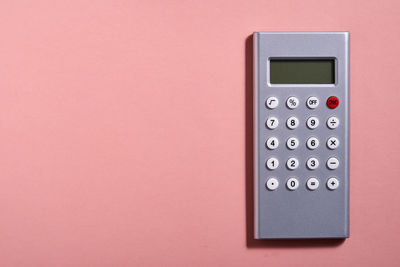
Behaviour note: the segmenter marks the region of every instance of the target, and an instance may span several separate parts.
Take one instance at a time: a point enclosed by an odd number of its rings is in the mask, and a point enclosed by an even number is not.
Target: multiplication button
[[[332,149],[336,149],[339,145],[339,140],[335,137],[331,137],[329,138],[328,138],[327,142],[327,146],[328,148],[334,150]]]
[[[306,163],[307,167],[311,170],[314,170],[318,168],[319,164],[319,162],[317,158],[312,157],[308,159]]]

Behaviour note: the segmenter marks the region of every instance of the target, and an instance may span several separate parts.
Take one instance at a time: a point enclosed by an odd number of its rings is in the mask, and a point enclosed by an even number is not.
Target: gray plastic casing
[[[255,239],[304,238],[349,238],[349,32],[257,32],[253,34],[254,78],[254,117],[254,235]],[[303,59],[324,58],[335,59],[335,84],[297,84],[273,85],[269,83],[269,62],[271,58]],[[319,125],[314,131],[307,128],[305,120],[311,116],[319,117]],[[268,137],[278,137],[280,146],[274,150],[268,150],[265,144]],[[300,120],[300,126],[293,130],[286,127],[286,119],[293,115]],[[319,188],[313,192],[307,189],[306,182],[309,177],[316,177],[319,181]],[[270,116],[278,117],[279,125],[276,129],[271,130],[265,127],[266,119]],[[332,136],[338,137],[341,146],[334,150],[330,150],[326,144],[327,139]],[[277,108],[271,110],[266,107],[265,102],[269,96],[275,96],[280,100]],[[311,150],[306,147],[306,140],[312,136],[317,137],[320,142],[318,149]],[[295,150],[289,150],[286,146],[286,140],[290,137],[297,137],[301,143]],[[300,185],[296,190],[290,191],[286,186],[286,180],[291,177],[299,179]],[[329,129],[326,125],[326,121],[331,116],[336,116],[341,121],[337,129]],[[298,107],[292,110],[286,107],[286,99],[291,96],[296,96],[300,102]],[[338,96],[340,105],[335,109],[328,109],[326,101],[329,96]],[[335,170],[329,170],[326,166],[326,160],[330,157],[335,157],[339,159],[339,167]],[[266,160],[272,156],[279,160],[279,167],[274,170],[267,170],[266,165]],[[313,110],[306,107],[306,100],[311,96],[316,96],[320,102],[319,106]],[[319,161],[319,167],[315,170],[309,170],[306,166],[306,160],[310,157],[316,157]],[[266,190],[266,181],[273,177],[279,180],[279,186],[275,191]],[[286,160],[292,156],[299,160],[299,167],[295,170],[289,170],[286,166]],[[336,177],[339,181],[339,187],[332,191],[327,188],[326,183],[329,177]]]

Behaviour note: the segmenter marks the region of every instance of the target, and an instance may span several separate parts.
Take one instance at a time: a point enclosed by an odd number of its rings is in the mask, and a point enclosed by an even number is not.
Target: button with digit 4
[[[271,109],[275,109],[278,106],[279,102],[278,98],[274,97],[270,97],[266,100],[266,104],[265,102],[267,108]]]
[[[287,100],[286,104],[288,108],[293,109],[297,108],[299,104],[299,100],[296,97],[292,96],[293,97],[289,97]]]
[[[295,178],[290,178],[288,179],[286,184],[288,189],[292,191],[297,189],[299,185],[299,181]]]
[[[266,147],[271,150],[272,150],[277,148],[279,144],[278,138],[274,137],[271,137],[267,139],[266,143]]]
[[[270,178],[266,183],[266,187],[267,189],[272,191],[277,189],[279,185],[279,181],[275,178]]]
[[[296,117],[292,116],[293,117],[289,117],[287,120],[287,124],[286,122],[288,128],[290,129],[294,129],[298,127],[299,123],[299,121]]]

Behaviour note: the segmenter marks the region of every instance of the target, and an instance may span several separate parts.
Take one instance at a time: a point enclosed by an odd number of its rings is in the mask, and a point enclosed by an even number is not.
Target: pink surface
[[[0,2],[0,266],[326,266],[400,266],[400,195],[399,191],[400,165],[399,119],[400,75],[399,2],[354,0],[320,1],[316,0],[232,1],[19,1]],[[249,197],[249,180],[246,176],[246,112],[249,108],[249,81],[246,77],[246,38],[254,31],[351,31],[351,238],[342,243],[326,242],[252,242],[248,235],[246,201]]]

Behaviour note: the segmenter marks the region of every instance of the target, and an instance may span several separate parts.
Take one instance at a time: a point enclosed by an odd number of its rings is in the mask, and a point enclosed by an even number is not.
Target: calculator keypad
[[[339,103],[337,97],[333,98],[326,102],[331,114],[327,117],[320,115],[317,109],[321,108],[319,97],[314,96],[310,96],[303,103],[308,110],[310,115],[304,118],[296,115],[296,109],[301,107],[302,103],[297,96],[290,96],[283,101],[287,104],[279,107],[279,102],[283,100],[275,96],[271,96],[266,99],[265,106],[272,111],[268,112],[273,116],[267,117],[265,124],[268,137],[265,144],[269,156],[266,160],[266,167],[274,177],[267,177],[265,186],[268,190],[273,191],[277,190],[280,182],[286,183],[286,190],[294,191],[303,185],[309,191],[321,190],[320,182],[326,183],[326,188],[332,191],[338,188],[340,178],[327,176],[327,174],[335,175],[334,171],[339,167],[340,163],[334,150],[340,146],[340,138],[335,133],[335,129],[339,127],[340,121],[333,111],[337,106],[333,107],[335,103]],[[294,175],[290,177],[283,175],[287,172],[278,171],[277,168],[285,168]],[[291,151],[291,156],[284,158],[279,157],[284,150]],[[301,169],[302,176],[304,176],[305,169],[309,175],[308,177],[298,177],[296,174],[297,169]],[[276,109],[286,109],[286,113],[274,112]],[[326,157],[326,151],[321,154],[323,149],[331,152],[331,156]],[[281,117],[277,114],[291,114],[287,117]],[[304,130],[309,131],[309,135],[304,137]],[[285,121],[284,125],[279,125],[279,121]],[[325,135],[328,130],[333,135]],[[304,155],[304,151],[308,151],[309,155]],[[326,146],[321,146],[321,142],[326,144]],[[280,146],[282,142],[287,145]],[[321,126],[320,121],[325,122]],[[302,149],[303,145],[307,150]],[[277,176],[278,172],[282,177]],[[279,161],[284,161],[281,165]],[[275,155],[273,151],[277,151]],[[320,158],[320,154],[324,156]]]

